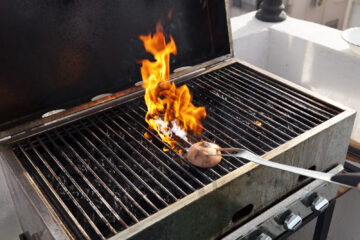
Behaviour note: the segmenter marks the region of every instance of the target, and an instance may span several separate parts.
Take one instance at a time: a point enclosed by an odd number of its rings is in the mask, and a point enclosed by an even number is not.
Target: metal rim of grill
[[[244,165],[244,160],[228,157],[224,158],[219,165],[209,169],[202,169],[189,165],[186,159],[161,141],[159,137],[149,130],[144,119],[146,108],[142,97],[127,103],[12,144],[13,151],[19,160],[32,177],[65,224],[77,238],[106,239],[150,216],[162,209]],[[205,140],[215,142],[224,147],[238,147],[247,149],[257,154],[262,155],[337,115],[341,110],[317,99],[304,94],[239,63],[233,63],[227,66],[185,81],[194,95],[193,104],[205,106],[207,111],[203,134],[200,138],[192,136],[191,141]],[[144,137],[145,131],[150,134],[152,142]],[[185,152],[188,146],[176,146]],[[262,122],[262,127],[258,126],[255,122]],[[164,146],[170,150],[163,151]]]

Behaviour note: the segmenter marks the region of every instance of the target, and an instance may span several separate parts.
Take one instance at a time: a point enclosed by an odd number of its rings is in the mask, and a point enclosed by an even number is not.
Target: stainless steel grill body
[[[188,164],[185,158],[172,149],[164,151],[165,144],[148,129],[144,119],[146,109],[141,93],[134,99],[79,120],[12,142],[2,151],[8,180],[13,191],[19,191],[19,184],[33,185],[20,188],[25,199],[36,208],[35,214],[46,230],[43,235],[45,239],[55,236],[54,229],[68,237],[100,239],[121,239],[131,237],[135,239],[153,238],[204,239],[215,237],[254,215],[301,184],[296,175],[262,167],[234,158],[226,158],[216,167],[209,169],[199,169]],[[286,81],[237,61],[230,61],[209,69],[204,73],[178,80],[178,84],[186,83],[193,92],[195,105],[205,105],[208,115],[204,124],[204,131],[201,137],[192,137],[192,141],[204,140],[213,141],[224,147],[238,147],[245,148],[267,159],[306,168],[315,166],[317,170],[324,170],[344,160],[354,118],[353,111],[317,96]],[[240,219],[234,218],[238,210],[250,205],[254,208],[246,217]],[[32,233],[36,232],[29,221],[23,221],[23,227]],[[144,136],[145,131],[151,135],[152,141],[148,141]],[[21,209],[22,202],[15,199],[16,208]],[[187,145],[177,145],[186,152]],[[22,209],[19,214],[26,215],[26,210]]]

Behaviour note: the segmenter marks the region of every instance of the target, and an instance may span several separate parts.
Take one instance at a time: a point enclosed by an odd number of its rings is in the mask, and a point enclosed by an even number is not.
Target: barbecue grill
[[[144,118],[147,111],[143,97],[145,92],[139,86],[139,66],[136,62],[144,51],[136,37],[151,32],[159,18],[170,23],[164,25],[164,31],[172,34],[179,47],[179,53],[171,62],[172,69],[177,69],[170,77],[177,85],[187,84],[193,94],[193,103],[198,106],[206,106],[207,113],[202,136],[190,136],[191,143],[202,140],[214,142],[224,147],[244,148],[269,160],[322,171],[342,171],[337,165],[344,162],[355,114],[353,110],[331,101],[267,72],[233,58],[227,1],[189,1],[181,2],[161,1],[150,9],[147,1],[100,3],[93,1],[65,1],[50,3],[27,1],[22,5],[15,1],[6,1],[6,13],[1,14],[9,26],[19,26],[19,32],[1,36],[8,46],[0,51],[10,59],[3,64],[1,83],[5,88],[1,112],[12,110],[9,114],[1,117],[1,158],[8,185],[24,232],[35,239],[159,239],[204,239],[220,237],[258,215],[308,183],[307,179],[288,173],[259,166],[234,157],[225,157],[215,168],[203,169],[190,165],[185,156],[189,142],[176,145],[184,154],[173,150],[148,128]],[[321,185],[317,181],[313,188],[324,187],[316,192],[330,199],[336,195],[336,187],[329,184]],[[89,102],[84,101],[96,95],[113,92]],[[22,6],[30,12],[20,16],[18,12]],[[41,26],[19,25],[29,20]],[[30,34],[27,46],[20,34]],[[67,109],[50,115],[45,112],[62,108]],[[310,192],[306,191],[299,198],[305,198]],[[11,58],[13,53],[20,58]],[[57,26],[58,34],[52,30]]]

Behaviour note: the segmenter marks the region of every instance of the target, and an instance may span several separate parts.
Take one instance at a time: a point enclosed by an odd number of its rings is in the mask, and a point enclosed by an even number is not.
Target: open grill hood
[[[177,76],[207,65],[215,59],[222,59],[232,56],[225,1],[209,0],[191,0],[177,1],[173,0],[151,1],[144,0],[122,1],[113,0],[109,1],[90,0],[86,1],[70,0],[53,1],[11,0],[3,0],[0,9],[0,28],[2,32],[0,39],[0,126],[0,138],[12,134],[4,131],[23,123],[40,118],[43,113],[56,109],[68,109],[87,102],[94,96],[105,93],[114,93],[134,87],[136,82],[141,81],[139,60],[149,58],[138,36],[155,32],[157,22],[161,21],[166,35],[171,34],[178,45],[178,54],[171,57],[171,71],[184,67],[191,67],[187,70],[178,72]],[[12,132],[22,132],[18,129]]]

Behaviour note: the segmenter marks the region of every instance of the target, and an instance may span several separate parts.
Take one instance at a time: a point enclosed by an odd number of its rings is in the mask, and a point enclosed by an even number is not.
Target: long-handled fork
[[[208,156],[219,156],[217,155],[225,156],[229,156],[241,158],[258,164],[286,171],[305,176],[316,179],[318,179],[332,183],[345,186],[351,188],[356,188],[360,182],[360,172],[352,173],[342,173],[334,174],[311,170],[274,162],[263,159],[257,155],[250,152],[244,149],[236,148],[218,148],[217,150],[225,152],[234,152],[236,153],[216,154],[212,154]]]

